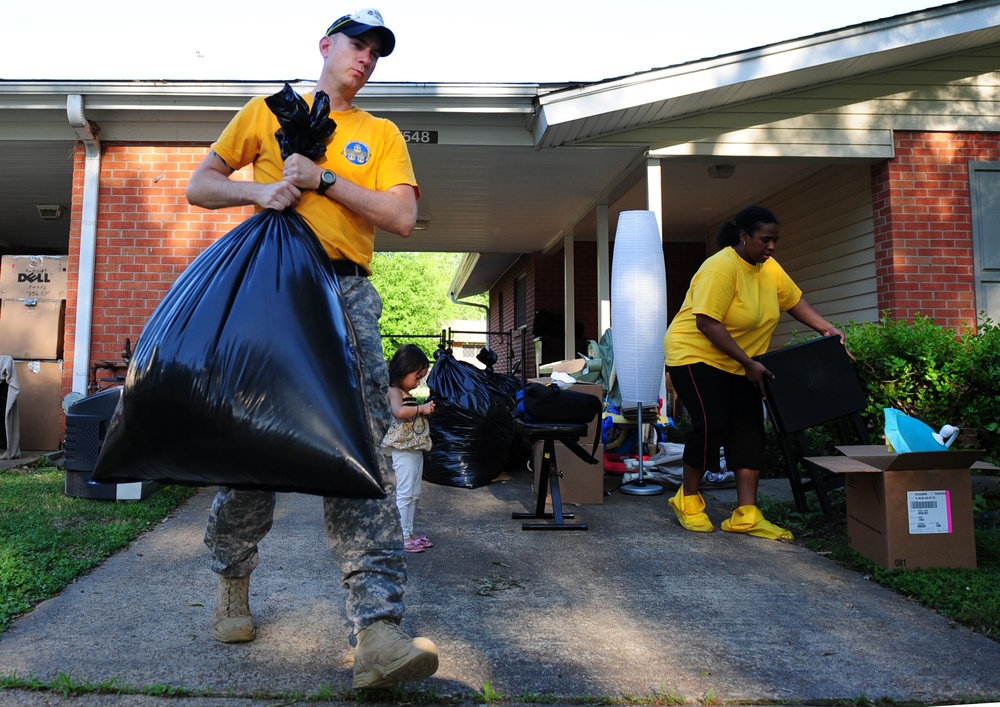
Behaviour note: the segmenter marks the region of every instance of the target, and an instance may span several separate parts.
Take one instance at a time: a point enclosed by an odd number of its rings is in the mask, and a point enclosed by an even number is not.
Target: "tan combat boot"
[[[387,620],[378,620],[358,632],[354,661],[353,689],[374,688],[388,688],[402,682],[423,679],[435,673],[438,667],[438,655],[436,647],[432,641],[423,637],[410,638],[394,622]]]
[[[216,595],[216,601],[212,619],[213,637],[219,642],[230,643],[253,641],[255,637],[255,628],[249,606],[249,576],[232,578],[219,576]]]

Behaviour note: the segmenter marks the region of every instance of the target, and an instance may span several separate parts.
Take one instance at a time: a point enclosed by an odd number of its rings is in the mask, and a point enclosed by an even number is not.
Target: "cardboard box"
[[[577,392],[588,393],[596,397],[603,402],[604,394],[602,385],[597,384],[583,383],[579,382],[572,385],[570,389]],[[589,450],[598,431],[602,422],[600,414],[587,426],[587,435],[581,439],[581,443]],[[552,382],[550,377],[529,378],[528,383],[539,383],[546,386]]]
[[[559,478],[560,493],[563,504],[603,504],[604,490],[604,474],[601,449],[600,445],[594,455],[598,460],[598,464],[589,464],[582,460],[561,442],[554,442],[556,463],[555,468],[562,474]],[[533,452],[533,460],[534,478],[532,487],[537,497],[542,461],[543,442],[535,442]],[[580,440],[581,445],[589,453],[592,447],[592,442]],[[551,492],[547,491],[546,503],[551,504]]]
[[[54,451],[60,449],[62,420],[61,394],[62,374],[62,361],[14,361],[20,389],[17,399],[20,425],[20,446],[22,450],[33,451]]]
[[[30,255],[4,255],[0,261],[0,298],[6,299],[10,298],[64,300],[67,295],[68,256]]]
[[[57,360],[62,359],[65,309],[65,302],[60,300],[5,299],[0,304],[0,355],[7,355],[17,359]]]
[[[974,532],[970,467],[983,456],[983,451],[949,451],[896,454],[883,445],[837,446],[843,456],[808,458],[828,471],[845,474],[849,546],[879,565],[888,569],[947,567],[977,568]]]
[[[569,388],[575,391],[588,393],[594,395],[603,401],[604,394],[602,385],[592,383],[576,382]],[[549,385],[552,381],[551,377],[544,376],[536,378],[529,378],[527,382],[532,383],[539,383],[543,385]]]
[[[554,372],[561,372],[571,374],[579,372],[584,369],[586,362],[584,358],[566,360],[542,364],[538,365],[539,375],[547,376]]]

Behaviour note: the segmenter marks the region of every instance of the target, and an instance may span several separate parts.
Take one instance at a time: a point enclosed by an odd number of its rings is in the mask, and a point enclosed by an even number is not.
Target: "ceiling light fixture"
[[[63,209],[61,205],[54,205],[38,204],[36,206],[40,218],[44,220],[59,220],[63,214]]]
[[[722,179],[732,177],[735,171],[735,165],[731,164],[713,164],[708,167],[708,173],[711,178],[716,179]]]

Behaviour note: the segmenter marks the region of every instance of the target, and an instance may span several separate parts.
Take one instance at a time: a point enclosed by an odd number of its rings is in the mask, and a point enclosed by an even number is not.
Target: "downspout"
[[[486,313],[488,322],[489,308],[487,305],[471,302],[467,302],[458,300],[453,292],[449,292],[449,297],[451,302],[458,305],[468,306],[482,308]]]
[[[88,394],[93,309],[100,172],[100,145],[98,127],[88,122],[84,114],[83,96],[78,94],[67,95],[67,118],[85,147],[86,152],[80,237],[80,251],[77,294],[76,323],[73,360],[72,391],[84,395]]]

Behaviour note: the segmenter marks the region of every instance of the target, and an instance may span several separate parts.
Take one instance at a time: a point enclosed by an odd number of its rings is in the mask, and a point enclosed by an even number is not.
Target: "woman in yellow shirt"
[[[791,533],[767,521],[755,505],[764,452],[763,398],[765,377],[773,377],[764,365],[752,358],[766,352],[782,311],[825,336],[839,336],[843,343],[844,335],[805,301],[799,288],[772,257],[779,235],[779,222],[772,212],[761,206],[751,206],[738,213],[734,220],[723,224],[716,239],[721,250],[707,259],[693,277],[682,307],[670,325],[663,341],[671,383],[690,415],[693,429],[685,445],[683,483],[670,502],[683,528],[700,533],[715,530],[705,511],[705,503],[698,489],[706,471],[720,471],[720,448],[724,448],[727,467],[735,473],[738,506],[722,526],[723,531],[745,533],[761,537],[791,539]]]

